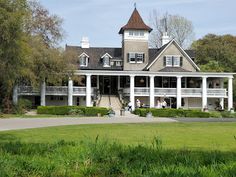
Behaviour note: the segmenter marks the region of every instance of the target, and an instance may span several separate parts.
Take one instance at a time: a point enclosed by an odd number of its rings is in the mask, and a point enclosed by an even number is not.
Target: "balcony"
[[[154,95],[158,97],[176,97],[177,93],[177,89],[175,88],[155,88],[154,91]],[[202,97],[202,89],[200,88],[182,88],[181,91],[182,97]],[[211,97],[215,98],[222,97],[227,97],[227,91],[226,89],[212,88],[208,88],[207,91],[207,97]],[[134,95],[137,96],[149,96],[150,94],[149,90],[150,91],[149,87],[135,87],[134,90]],[[130,90],[130,88],[124,88],[123,91],[124,96],[129,96]]]
[[[68,87],[66,86],[46,86],[46,95],[65,96],[69,95],[68,94]],[[19,86],[18,89],[18,94],[21,95],[40,95],[40,90],[38,89],[36,89],[31,86]],[[73,87],[73,95],[76,96],[85,96],[86,94],[86,87]],[[94,88],[91,89],[91,93],[93,96],[94,92]]]

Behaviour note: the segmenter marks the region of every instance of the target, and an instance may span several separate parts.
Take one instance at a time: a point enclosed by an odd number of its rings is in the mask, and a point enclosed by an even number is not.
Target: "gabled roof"
[[[136,8],[135,8],[127,24],[120,29],[119,34],[123,34],[124,30],[130,29],[135,30],[146,30],[150,32],[152,31],[152,28],[151,28],[145,24],[139,13]]]
[[[156,57],[155,57],[151,59],[150,58],[148,63],[144,69],[144,70],[148,70],[155,62],[164,51],[173,43],[175,43],[177,47],[178,47],[181,52],[183,52],[183,53],[193,66],[199,71],[200,71],[200,69],[195,63],[192,59],[192,55],[191,58],[184,49],[183,49],[173,38],[170,42],[164,45],[160,48],[159,47],[157,54],[156,52]],[[194,55],[192,52],[191,54],[194,56]],[[190,54],[190,51],[189,52]]]
[[[77,52],[78,56],[84,53],[86,53],[89,57],[89,62],[87,67],[80,68],[80,69],[85,70],[123,70],[123,67],[121,66],[112,66],[108,68],[104,68],[103,65],[103,63],[101,63],[101,57],[103,57],[105,53],[110,55],[112,59],[117,60],[122,60],[122,49],[120,48],[112,48],[102,47],[98,47],[82,48],[78,46],[68,46],[67,44],[66,49],[67,50],[71,50]]]

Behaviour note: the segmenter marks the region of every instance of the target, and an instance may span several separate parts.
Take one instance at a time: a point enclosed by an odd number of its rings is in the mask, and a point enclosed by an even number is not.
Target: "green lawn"
[[[0,176],[20,176],[33,177],[56,176],[107,177],[124,177],[128,176],[133,177],[153,176],[164,177],[234,177],[236,173],[236,140],[234,137],[236,134],[236,123],[161,123],[157,124],[120,124],[98,125],[89,125],[67,126],[33,129],[13,131],[0,132]]]
[[[0,132],[0,142],[14,141],[18,141],[30,143],[41,142],[41,143],[50,142],[55,142],[60,140],[73,141],[78,141],[86,139],[94,139],[98,135],[100,139],[106,139],[117,141],[127,145],[134,144],[134,145],[141,144],[150,144],[154,137],[159,137],[162,141],[165,148],[178,149],[182,148],[193,149],[217,150],[226,151],[236,150],[236,139],[233,137],[236,136],[236,123],[160,123],[158,124],[119,124],[97,125],[89,125],[67,126],[54,127],[34,129]]]

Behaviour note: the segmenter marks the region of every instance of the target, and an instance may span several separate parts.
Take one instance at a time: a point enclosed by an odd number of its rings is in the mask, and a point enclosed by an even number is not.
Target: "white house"
[[[19,97],[29,98],[36,105],[83,105],[90,106],[94,105],[101,106],[111,106],[119,110],[121,100],[131,101],[134,110],[137,98],[147,107],[155,107],[158,100],[166,100],[168,107],[179,108],[198,108],[203,109],[205,108],[214,109],[220,105],[221,109],[227,106],[228,111],[233,107],[233,73],[223,73],[201,72],[199,68],[194,61],[194,51],[190,50],[184,50],[174,39],[170,40],[166,33],[163,37],[162,46],[158,49],[152,49],[148,47],[148,43],[149,33],[153,30],[144,23],[137,9],[135,8],[127,24],[120,29],[119,33],[122,37],[122,47],[118,48],[90,47],[88,38],[83,38],[81,42],[81,46],[66,46],[66,50],[72,50],[77,52],[78,56],[78,69],[74,74],[79,78],[74,81],[69,79],[68,84],[64,86],[49,86],[45,83],[41,84],[41,89],[34,89],[33,87],[20,85],[14,89],[14,102],[16,103]]]

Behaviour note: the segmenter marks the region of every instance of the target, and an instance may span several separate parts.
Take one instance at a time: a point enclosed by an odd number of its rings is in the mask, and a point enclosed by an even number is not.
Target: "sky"
[[[72,45],[80,45],[80,42],[83,36],[88,37],[90,42],[90,47],[121,47],[121,37],[118,33],[120,28],[127,23],[134,9],[134,2],[136,6],[140,14],[147,25],[150,25],[150,15],[155,9],[160,15],[167,12],[172,15],[180,15],[193,22],[195,35],[195,39],[198,39],[209,33],[219,34],[217,35],[228,34],[236,35],[236,15],[235,10],[236,4],[236,0],[38,0],[42,5],[49,10],[51,14],[55,14],[63,19],[63,28],[65,32],[65,37],[61,43],[61,46],[65,46],[65,44]]]

